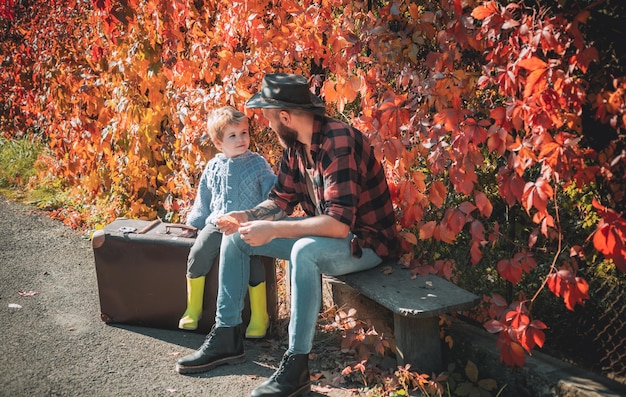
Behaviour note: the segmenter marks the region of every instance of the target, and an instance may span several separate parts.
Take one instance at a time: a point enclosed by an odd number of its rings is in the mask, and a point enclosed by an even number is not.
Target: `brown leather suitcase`
[[[189,251],[194,242],[194,238],[183,237],[182,233],[188,227],[184,225],[124,218],[118,218],[102,229],[95,232],[92,238],[101,314],[101,319],[106,323],[128,324],[165,329],[178,329],[178,322],[186,308],[186,264]],[[214,323],[216,306],[218,279],[218,265],[216,261],[206,278],[202,318],[199,322],[197,332],[207,333]],[[263,257],[266,277],[268,313],[271,321],[277,318],[277,295],[275,262],[273,258]],[[243,315],[244,325],[249,321],[249,306],[247,298]]]

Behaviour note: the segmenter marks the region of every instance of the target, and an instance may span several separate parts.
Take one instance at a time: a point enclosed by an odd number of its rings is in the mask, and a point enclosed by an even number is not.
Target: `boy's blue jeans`
[[[290,261],[291,291],[291,316],[289,326],[289,352],[295,354],[307,354],[311,351],[321,300],[321,274],[340,275],[373,268],[383,261],[372,249],[364,248],[360,259],[352,256],[350,248],[352,233],[344,239],[317,237],[308,237],[297,239],[274,239],[265,245],[253,247],[244,242],[237,233],[223,237],[220,254],[219,287],[217,302],[216,326],[233,327],[242,323],[242,312],[249,279],[249,255],[261,255]]]

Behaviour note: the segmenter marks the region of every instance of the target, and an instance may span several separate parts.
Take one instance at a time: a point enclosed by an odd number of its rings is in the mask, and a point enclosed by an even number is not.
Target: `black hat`
[[[248,108],[300,109],[322,115],[325,113],[325,105],[322,99],[310,92],[307,79],[301,75],[277,73],[275,74],[268,74],[263,78],[261,91],[252,96],[245,104]]]

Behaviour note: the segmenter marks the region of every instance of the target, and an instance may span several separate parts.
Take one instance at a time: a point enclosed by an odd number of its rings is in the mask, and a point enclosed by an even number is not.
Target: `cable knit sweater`
[[[245,210],[253,207],[267,199],[270,190],[276,181],[276,177],[267,161],[261,155],[249,151],[237,157],[228,158],[221,153],[217,154],[214,158],[209,161],[201,177],[194,203],[185,223],[201,229],[209,223],[213,223],[219,216],[232,211]]]

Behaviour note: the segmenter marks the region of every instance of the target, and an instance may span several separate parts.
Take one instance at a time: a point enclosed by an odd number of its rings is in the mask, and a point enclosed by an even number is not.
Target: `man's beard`
[[[296,130],[288,127],[279,121],[276,127],[276,132],[279,138],[281,145],[285,148],[290,148],[294,146],[297,140],[297,134]]]

